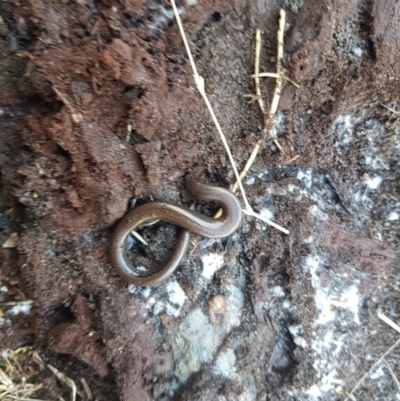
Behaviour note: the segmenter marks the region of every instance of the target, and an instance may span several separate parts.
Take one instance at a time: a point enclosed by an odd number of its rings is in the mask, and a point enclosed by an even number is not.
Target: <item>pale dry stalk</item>
[[[184,43],[193,72],[195,83],[198,90],[202,96],[219,134],[222,142],[224,146],[237,181],[245,206],[244,213],[250,215],[259,219],[274,227],[287,234],[289,233],[289,231],[275,223],[265,218],[254,212],[248,201],[247,197],[231,152],[225,136],[222,131],[221,127],[206,94],[204,84],[204,80],[198,73],[190,49],[179,15],[176,5],[174,0],[171,0],[171,2],[182,39]]]

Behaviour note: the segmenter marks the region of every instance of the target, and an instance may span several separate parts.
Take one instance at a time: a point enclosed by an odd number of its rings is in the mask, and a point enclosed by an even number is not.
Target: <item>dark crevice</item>
[[[220,13],[218,12],[214,12],[209,19],[209,22],[213,23],[220,22],[222,17]]]
[[[73,322],[75,321],[75,316],[70,307],[60,304],[54,306],[46,312],[46,317],[45,315],[46,320],[48,323],[48,327],[52,327],[62,323]]]

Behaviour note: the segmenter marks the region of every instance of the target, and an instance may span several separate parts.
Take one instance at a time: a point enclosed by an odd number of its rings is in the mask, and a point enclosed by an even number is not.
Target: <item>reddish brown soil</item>
[[[2,250],[1,284],[19,291],[7,295],[12,301],[26,297],[35,300],[29,320],[13,319],[14,331],[0,334],[4,347],[35,346],[45,357],[76,380],[85,375],[98,400],[170,400],[162,386],[167,376],[153,374],[167,345],[160,340],[160,333],[167,332],[171,317],[144,318],[122,281],[108,263],[108,242],[115,223],[125,214],[133,198],[141,202],[157,199],[178,203],[188,201],[182,185],[187,175],[227,187],[232,175],[223,147],[205,107],[192,82],[192,73],[174,20],[160,19],[160,10],[169,2],[134,0],[11,0],[0,3],[0,133],[0,164],[4,203],[13,208],[13,219],[2,232],[3,243],[14,230],[20,234],[18,248]],[[237,258],[246,276],[244,321],[240,329],[248,339],[238,356],[261,383],[267,383],[257,399],[273,399],[281,386],[308,386],[307,356],[288,343],[289,363],[277,371],[270,360],[278,318],[257,308],[257,303],[270,301],[269,289],[275,282],[284,286],[300,309],[293,321],[301,322],[310,333],[315,309],[311,301],[313,291],[297,264],[308,252],[302,240],[313,233],[311,222],[304,217],[312,201],[297,202],[280,194],[296,179],[299,168],[311,167],[328,178],[337,203],[346,210],[340,213],[332,212],[320,238],[321,250],[329,259],[331,238],[341,238],[334,248],[333,267],[338,257],[383,281],[390,272],[386,266],[395,256],[387,246],[397,249],[400,231],[384,231],[383,247],[361,237],[373,238],[380,216],[360,228],[349,187],[364,178],[368,170],[359,163],[357,144],[347,147],[340,157],[333,151],[336,139],[331,128],[337,115],[351,113],[375,118],[383,125],[396,126],[398,116],[381,107],[397,99],[400,92],[400,68],[399,5],[394,1],[309,1],[299,9],[294,2],[199,1],[182,15],[198,68],[236,160],[243,165],[261,131],[262,117],[256,103],[250,103],[242,96],[253,92],[253,37],[256,26],[264,31],[262,70],[273,71],[279,7],[287,9],[284,65],[288,75],[302,86],[298,90],[286,82],[279,108],[285,112],[285,130],[278,135],[285,154],[281,154],[268,137],[251,171],[255,174],[267,170],[263,183],[246,187],[250,200],[270,196],[276,222],[292,231],[288,237],[273,229],[258,231],[254,220],[248,219],[238,243],[228,243],[227,261]],[[209,292],[195,282],[201,265],[198,252],[194,251],[190,269],[180,269],[175,275],[190,300],[182,315]],[[210,383],[206,366],[177,389],[176,399],[200,399],[203,386],[214,387],[221,393],[240,390],[218,383]],[[389,195],[399,196],[399,168],[392,164],[382,187]],[[224,286],[226,272],[220,271],[212,281],[216,289]],[[351,51],[355,37],[361,44],[363,57],[353,57]],[[273,88],[272,81],[263,83],[263,92],[267,99]],[[263,341],[252,347],[252,332],[258,332]],[[156,253],[166,245],[159,241],[148,254]],[[293,165],[280,166],[295,155],[301,155]],[[373,285],[366,280],[363,294],[371,294]],[[381,211],[385,201],[377,199]]]

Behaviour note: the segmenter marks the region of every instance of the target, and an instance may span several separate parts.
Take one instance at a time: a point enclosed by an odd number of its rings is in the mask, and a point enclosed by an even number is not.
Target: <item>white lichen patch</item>
[[[385,374],[385,373],[382,366],[380,366],[374,370],[369,376],[371,380],[377,380],[386,375]]]
[[[306,348],[308,347],[308,343],[307,342],[302,335],[303,328],[299,325],[292,325],[288,328],[293,338],[294,343],[298,346],[302,348]]]
[[[296,177],[299,181],[303,181],[306,188],[311,188],[312,184],[312,169],[307,169],[305,170],[299,170]]]
[[[250,177],[250,178],[246,180],[245,184],[250,186],[254,184],[255,183],[255,179],[254,177]]]
[[[363,50],[359,47],[357,46],[353,48],[352,52],[354,55],[355,56],[359,58],[362,56],[363,52]]]
[[[172,281],[167,284],[166,290],[167,288],[168,297],[166,305],[166,310],[167,314],[177,317],[179,314],[181,309],[185,302],[187,298],[185,293],[177,281]]]
[[[316,174],[312,168],[300,169],[297,173],[296,178],[298,181],[298,186],[292,183],[287,186],[286,194],[294,194],[294,200],[297,202],[302,202],[306,198],[310,199],[318,209],[325,212],[332,210],[339,212],[344,212],[344,209],[342,205],[339,201],[335,190],[329,183],[325,174]]]
[[[164,312],[173,317],[178,317],[187,297],[184,291],[176,280],[172,280],[157,287],[140,287],[132,285],[127,286],[129,293],[132,294],[136,303],[140,308],[141,313],[143,317],[147,316],[150,311],[154,315],[158,315],[163,312]]]
[[[289,300],[285,299],[282,304],[282,307],[285,309],[290,309],[292,308],[292,304]]]
[[[382,177],[378,176],[375,176],[375,177],[365,180],[365,184],[367,185],[369,189],[374,190],[378,189],[382,182]]]
[[[155,33],[162,33],[166,28],[168,24],[174,17],[174,13],[172,8],[170,7],[155,5],[153,9],[153,19],[152,23],[147,26]],[[177,7],[178,14],[182,15],[184,13],[184,9],[181,7]]]
[[[202,257],[203,269],[202,276],[208,280],[223,266],[224,262],[224,256],[221,254],[213,253],[209,253],[211,254],[207,254]]]
[[[331,269],[327,270],[322,256],[315,252],[304,260],[302,268],[311,275],[311,283],[315,291],[314,301],[317,311],[317,317],[312,325],[313,331],[313,339],[310,345],[313,354],[316,382],[303,393],[314,400],[327,399],[333,394],[339,392],[344,384],[338,373],[346,368],[340,355],[348,341],[347,337],[349,332],[345,330],[338,330],[339,327],[345,327],[352,324],[360,325],[359,308],[361,297],[356,285],[357,281],[353,284],[348,284],[353,282],[346,273],[340,274]],[[302,346],[300,328],[292,325],[289,329],[296,344]],[[349,314],[352,319],[345,319],[343,313]]]
[[[397,221],[387,218],[393,212],[395,217],[399,212],[400,201],[395,190],[395,186],[389,184],[396,181],[396,172],[400,162],[400,130],[397,123],[382,123],[379,119],[369,118],[365,119],[362,115],[358,116],[347,114],[338,116],[332,125],[331,134],[335,136],[336,140],[332,149],[334,159],[342,164],[347,160],[355,158],[358,167],[354,166],[348,171],[339,174],[344,178],[341,182],[346,182],[347,202],[355,219],[355,225],[360,229],[366,228],[369,236],[389,245],[398,243],[392,225],[385,222]],[[363,174],[354,174],[357,168]],[[388,107],[393,107],[393,104],[388,104]],[[354,201],[350,202],[351,196]]]
[[[274,215],[273,211],[265,207],[263,208],[261,208],[259,214],[263,217],[267,219],[272,220],[274,219]]]
[[[274,138],[278,138],[281,135],[285,133],[285,113],[282,111],[278,111],[275,115],[274,126],[273,124],[272,130],[272,134]]]
[[[333,370],[322,377],[317,386],[316,383],[305,392],[314,398],[314,399],[318,399],[324,396],[324,394],[328,393],[336,388],[344,382],[337,378],[338,374],[337,370]]]
[[[395,221],[399,219],[399,214],[396,212],[390,212],[387,218],[390,221]]]
[[[31,308],[33,304],[33,302],[23,302],[14,306],[6,312],[13,315],[22,314],[26,314],[26,315],[30,313]]]
[[[322,221],[326,221],[328,220],[328,216],[326,213],[322,212],[320,208],[316,205],[314,205],[309,208],[309,213],[319,220]]]
[[[273,287],[272,291],[275,297],[284,297],[285,295],[285,293],[282,287],[280,286],[276,286],[274,287]]]
[[[235,365],[236,361],[236,357],[233,349],[229,348],[219,354],[216,360],[212,371],[214,375],[224,376],[229,379],[234,380],[237,375],[237,371]]]
[[[310,236],[306,238],[305,237],[304,242],[306,244],[310,244],[314,241],[314,237],[312,236]]]
[[[340,145],[340,143],[347,144],[352,141],[354,134],[354,130],[355,126],[360,120],[360,118],[353,116],[349,114],[340,115],[334,120],[332,129],[334,134],[336,135],[337,141],[335,144],[336,147]]]
[[[334,285],[327,287],[322,284],[320,272],[322,269],[322,259],[317,255],[313,255],[306,258],[303,268],[305,268],[311,275],[312,280],[311,281],[315,291],[315,304],[319,313],[317,323],[321,324],[325,324],[335,319],[337,308],[345,309],[353,314],[355,323],[360,324],[358,313],[359,313],[359,308],[360,297],[356,286],[344,287],[343,285],[334,286]],[[337,276],[332,278],[340,284],[341,278],[338,274]]]
[[[332,302],[335,306],[344,308],[352,312],[354,316],[354,321],[356,324],[360,324],[359,315],[358,317],[359,311],[359,305],[360,299],[358,290],[356,286],[351,286],[348,290],[341,294],[340,300]]]

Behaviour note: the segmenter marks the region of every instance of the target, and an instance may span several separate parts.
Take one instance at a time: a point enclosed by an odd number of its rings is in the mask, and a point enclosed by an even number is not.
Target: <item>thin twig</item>
[[[399,334],[400,332],[400,326],[395,323],[385,315],[382,313],[378,313],[377,316],[388,325],[398,332]]]
[[[220,125],[213,110],[205,91],[204,80],[198,73],[191,52],[180,18],[178,11],[176,7],[175,0],[171,0],[171,2],[180,32],[182,39],[184,43],[193,72],[195,83],[198,90],[202,96],[216,127],[226,151],[236,178],[245,205],[246,213],[266,221],[266,219],[254,212],[249,203],[242,183],[231,152],[225,136],[223,133]],[[274,223],[273,226],[287,234],[290,233],[286,229]]]
[[[356,384],[351,391],[347,396],[344,401],[347,401],[350,397],[356,390],[364,380],[378,364],[382,362],[382,360],[396,348],[400,343],[400,339],[399,339],[374,363],[371,367],[361,378]]]

